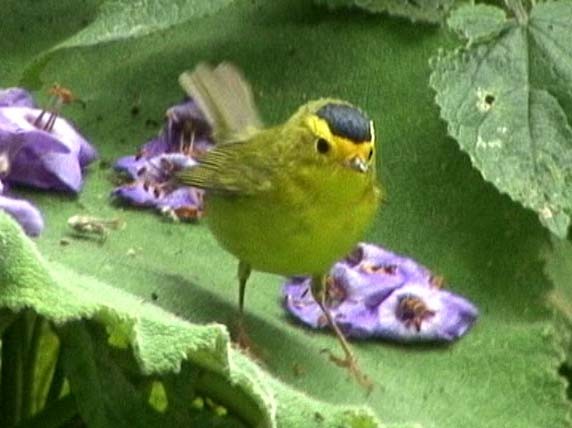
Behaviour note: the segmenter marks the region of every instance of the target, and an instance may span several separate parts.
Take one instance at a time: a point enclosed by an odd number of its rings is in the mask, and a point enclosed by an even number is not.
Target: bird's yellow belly
[[[339,259],[346,255],[363,236],[375,213],[377,202],[376,190],[372,188],[357,195],[354,200],[345,200],[343,204],[339,204],[334,200],[327,203],[323,201],[303,201],[293,204],[280,201],[273,203],[255,198],[208,196],[206,212],[208,224],[213,234],[222,246],[240,260],[249,264],[255,270],[284,275],[323,274]]]

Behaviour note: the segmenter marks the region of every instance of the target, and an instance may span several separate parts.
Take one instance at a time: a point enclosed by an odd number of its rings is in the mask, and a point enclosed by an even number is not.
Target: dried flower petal
[[[144,144],[136,155],[122,157],[117,160],[114,166],[116,170],[126,173],[133,181],[117,188],[112,192],[113,196],[136,206],[150,206],[158,208],[161,212],[177,220],[193,220],[201,216],[203,207],[202,201],[203,191],[186,186],[177,186],[173,177],[176,172],[197,164],[193,157],[208,150],[212,145],[210,137],[210,129],[204,117],[194,102],[189,99],[168,109],[166,114],[167,122],[161,134]]]
[[[43,189],[51,189],[78,192],[82,185],[82,168],[95,159],[96,153],[89,143],[68,123],[64,119],[52,117],[35,124],[36,119],[42,114],[41,110],[24,107],[1,107],[0,112],[0,152],[12,150],[15,154],[11,156],[8,174],[5,179],[10,182],[32,186]],[[50,129],[43,129],[51,119]]]
[[[157,191],[146,183],[142,181],[138,181],[121,186],[115,189],[112,193],[112,195],[130,203],[132,205],[144,207],[153,207],[157,205],[159,199]]]
[[[36,108],[37,106],[32,96],[29,92],[24,89],[15,87],[0,90],[0,107],[25,107]]]
[[[464,298],[442,289],[437,285],[431,272],[413,260],[393,253],[375,245],[361,243],[348,257],[334,265],[328,278],[328,292],[326,304],[338,324],[347,336],[360,338],[375,337],[404,342],[413,341],[454,341],[466,333],[473,325],[478,315],[477,309]],[[310,279],[298,277],[290,280],[284,285],[285,308],[295,317],[313,328],[322,328],[327,325],[319,307],[310,292]]]
[[[79,147],[78,160],[80,167],[82,170],[87,167],[90,163],[94,161],[98,158],[98,154],[94,147],[82,137],[79,141]]]
[[[2,195],[2,194],[5,189],[3,184],[0,180],[0,210],[4,211],[15,219],[29,236],[38,236],[41,232],[43,230],[44,224],[42,216],[39,210],[29,202],[25,200],[12,198]]]
[[[210,138],[211,128],[207,120],[198,106],[193,100],[187,98],[182,102],[171,107],[167,110],[166,115],[170,129],[171,137],[172,141],[181,140],[181,134],[185,132],[190,132],[194,133],[197,140],[203,138]],[[172,134],[179,134],[178,136]]]
[[[95,149],[64,120],[57,117],[57,111],[61,103],[52,103],[52,112],[48,113],[37,109],[34,100],[28,92],[20,88],[10,88],[0,91],[0,178],[7,183],[19,183],[45,189],[67,190],[77,192],[82,184],[82,168],[98,157]],[[35,236],[40,234],[44,226],[43,219],[38,209],[29,202],[21,199],[12,198],[6,195],[7,186],[0,180],[0,209],[6,212],[19,222],[28,235]],[[58,86],[54,88],[69,97],[71,92]]]

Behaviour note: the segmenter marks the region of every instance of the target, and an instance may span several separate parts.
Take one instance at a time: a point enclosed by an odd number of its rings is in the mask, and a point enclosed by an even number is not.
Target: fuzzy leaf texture
[[[159,424],[175,420],[176,415],[168,412],[163,415],[147,404],[148,398],[129,381],[129,370],[122,370],[118,349],[129,347],[133,352],[132,370],[146,376],[179,373],[185,360],[191,362],[202,370],[212,372],[227,389],[235,388],[235,400],[243,394],[255,411],[245,417],[250,426],[276,427],[281,419],[289,420],[288,426],[307,426],[308,414],[321,413],[329,424],[347,424],[354,427],[375,427],[380,426],[367,408],[338,408],[316,401],[279,383],[238,352],[231,348],[227,332],[223,326],[215,324],[201,326],[188,323],[144,301],[87,276],[80,275],[61,265],[46,263],[16,223],[4,213],[0,211],[0,308],[18,312],[30,307],[36,314],[57,324],[62,338],[62,356],[72,391],[76,397],[80,413],[89,427],[129,426],[135,418],[139,427],[155,427]],[[207,380],[205,390],[210,392],[216,380]],[[89,328],[94,329],[99,325],[101,331],[89,334]],[[232,401],[226,404],[232,407]]]
[[[420,1],[388,0],[314,0],[319,4],[324,5],[332,9],[343,7],[357,7],[371,13],[386,13],[390,15],[407,18],[413,22],[422,21],[420,22],[439,23],[443,21],[454,4],[454,0],[424,0]]]
[[[175,26],[190,20],[214,13],[232,2],[232,0],[211,0],[207,1],[195,0],[178,0],[165,2],[160,0],[102,0],[90,18],[90,22],[76,33],[57,44],[37,58],[27,69],[23,77],[23,83],[29,87],[37,87],[39,83],[39,75],[51,56],[59,50],[69,48],[95,45],[136,37],[140,37]]]
[[[568,231],[572,209],[572,84],[572,3],[567,0],[537,4],[524,22],[506,18],[501,10],[493,6],[464,6],[454,12],[448,22],[451,27],[468,39],[469,45],[464,49],[440,53],[433,61],[431,84],[437,92],[436,100],[441,108],[441,115],[447,121],[449,134],[454,137],[486,180],[518,202],[535,211],[543,224],[559,237],[565,237]]]
[[[347,405],[368,406],[387,427],[479,428],[484,427],[569,428],[571,406],[566,397],[566,383],[557,371],[565,359],[562,332],[546,307],[546,296],[553,288],[544,271],[544,260],[553,256],[548,231],[538,223],[536,215],[486,183],[472,166],[467,156],[452,143],[428,85],[429,59],[439,48],[452,49],[457,43],[446,29],[412,24],[386,15],[347,10],[333,12],[305,0],[237,1],[213,15],[121,42],[58,51],[42,69],[40,98],[55,81],[71,89],[86,103],[69,105],[62,114],[72,119],[100,153],[103,161],[90,167],[78,198],[13,188],[14,193],[35,203],[45,216],[46,229],[37,242],[45,274],[21,276],[12,267],[0,275],[2,285],[8,276],[24,287],[13,305],[25,298],[48,318],[59,314],[63,323],[56,329],[64,350],[83,349],[63,361],[70,385],[82,399],[82,415],[95,425],[141,412],[141,425],[158,416],[145,410],[148,401],[168,404],[162,426],[215,426],[253,415],[271,415],[262,401],[273,396],[277,426],[337,427]],[[445,278],[446,287],[470,299],[479,308],[480,318],[470,333],[452,346],[398,345],[377,341],[351,341],[362,368],[376,384],[369,398],[321,350],[339,351],[332,334],[306,329],[287,316],[279,300],[282,278],[254,272],[246,290],[245,323],[264,371],[234,351],[227,351],[227,333],[219,324],[235,325],[237,312],[236,260],[219,247],[202,220],[195,224],[174,223],[152,211],[127,209],[108,200],[117,179],[108,166],[118,157],[130,154],[160,130],[166,108],[180,101],[184,95],[176,81],[180,73],[203,61],[236,63],[251,83],[261,114],[267,124],[281,123],[307,100],[328,96],[345,99],[361,107],[375,121],[378,154],[377,170],[389,196],[365,240],[413,258]],[[0,8],[0,86],[15,86],[33,59],[71,37],[97,14],[97,0],[86,0],[80,10],[75,0],[32,2],[5,0],[6,7]],[[106,240],[75,237],[66,224],[68,217],[79,214],[123,220],[125,228],[111,232]],[[210,397],[229,410],[229,420],[188,409],[195,397]],[[480,42],[489,40],[485,26],[497,32],[497,11],[489,22],[467,31]],[[25,240],[27,251],[15,258],[17,246],[0,255],[6,266],[28,253],[36,261],[39,253]],[[69,323],[67,316],[81,310],[82,319]],[[226,396],[233,372],[238,380]],[[243,374],[253,383],[242,386]],[[191,353],[186,345],[202,346]],[[105,398],[96,392],[111,389]],[[129,401],[115,398],[130,393]]]
[[[138,0],[134,1],[118,0],[105,0],[101,5],[94,21],[79,32],[59,45],[59,48],[86,46],[134,37],[139,37],[177,25],[186,21],[213,13],[230,3],[233,0],[218,0],[205,2],[198,0],[179,0],[166,2],[158,0]]]

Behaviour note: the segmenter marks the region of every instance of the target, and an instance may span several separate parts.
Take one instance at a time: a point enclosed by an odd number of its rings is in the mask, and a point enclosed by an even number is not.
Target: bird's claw
[[[336,356],[333,352],[327,349],[324,349],[320,352],[328,354],[329,360],[338,366],[347,369],[350,374],[366,391],[368,395],[373,391],[374,384],[368,376],[360,370],[357,360],[353,354],[347,354],[343,357]]]
[[[239,350],[253,360],[261,364],[264,361],[263,352],[255,343],[250,337],[247,332],[242,321],[239,321],[237,326],[236,326],[234,343]]]

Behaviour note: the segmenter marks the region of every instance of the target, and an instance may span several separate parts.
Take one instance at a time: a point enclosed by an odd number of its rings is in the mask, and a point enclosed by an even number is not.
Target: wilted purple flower
[[[192,187],[177,185],[173,179],[175,173],[197,164],[193,157],[208,150],[212,144],[210,135],[211,129],[200,110],[192,100],[187,100],[168,109],[166,113],[166,124],[160,135],[152,139],[142,146],[136,155],[120,157],[115,164],[115,169],[128,175],[132,181],[115,189],[111,194],[129,203],[137,206],[157,208],[163,213],[179,220],[193,220],[201,216],[203,207],[202,199],[203,191]]]
[[[52,189],[78,192],[82,184],[82,169],[98,156],[93,148],[69,123],[57,116],[62,104],[71,100],[73,96],[67,89],[55,85],[51,91],[54,97],[47,110],[39,110],[30,94],[22,88],[10,88],[0,91],[0,179],[6,183],[27,185],[43,189]],[[18,221],[29,236],[36,236],[40,234],[44,225],[41,214],[37,208],[27,201],[5,195],[6,187],[0,180],[0,209],[6,212]]]
[[[42,189],[49,189],[78,192],[82,185],[82,170],[97,157],[96,151],[68,122],[58,116],[58,111],[63,102],[56,97],[49,111],[22,106],[30,102],[20,92],[20,95],[4,95],[4,101],[11,101],[17,104],[0,108],[0,156],[8,160],[7,170],[4,174],[4,178],[7,182],[27,185]],[[10,93],[17,93],[16,88],[11,88]]]
[[[410,341],[454,341],[466,333],[472,326],[478,315],[476,307],[462,297],[442,289],[440,282],[430,271],[413,260],[393,253],[375,245],[362,243],[349,256],[334,265],[328,277],[328,290],[326,305],[339,326],[347,336],[361,338],[374,337],[405,342]],[[286,308],[294,316],[311,327],[322,328],[327,326],[327,320],[310,292],[310,278],[299,278],[290,279],[283,287]]]
[[[4,211],[15,219],[29,236],[38,236],[41,232],[43,230],[44,224],[42,216],[38,209],[29,202],[25,200],[12,198],[4,195],[4,185],[0,180],[0,210]]]
[[[13,88],[0,89],[0,107],[25,107],[36,108],[37,106],[33,98],[29,92],[24,89],[16,87],[11,87]]]

